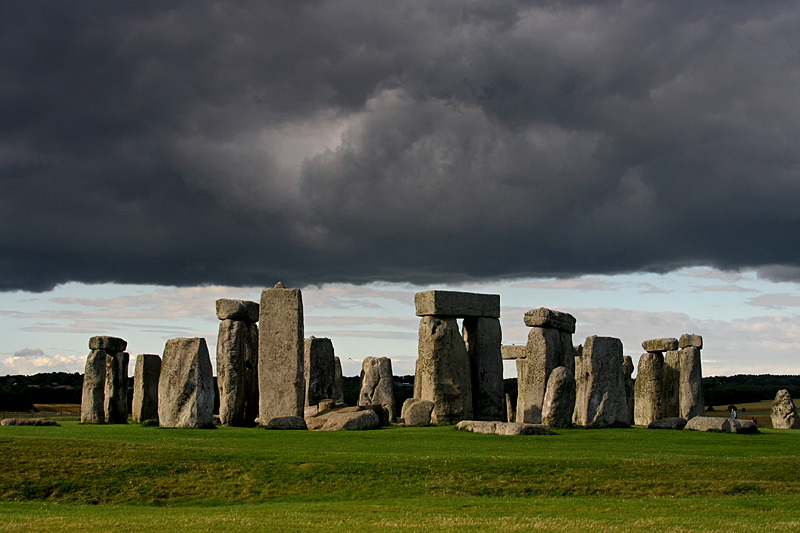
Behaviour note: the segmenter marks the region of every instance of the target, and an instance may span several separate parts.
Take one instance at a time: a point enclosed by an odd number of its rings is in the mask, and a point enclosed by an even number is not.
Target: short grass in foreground
[[[756,435],[718,434],[638,429],[562,430],[550,436],[505,437],[457,432],[453,427],[395,428],[364,432],[284,432],[259,429],[171,430],[138,426],[84,426],[67,421],[60,427],[2,427],[0,445],[5,462],[0,484],[0,522],[21,529],[61,529],[83,523],[83,529],[143,526],[152,529],[221,528],[228,522],[238,528],[304,528],[318,523],[329,529],[350,530],[368,526],[390,529],[440,528],[509,529],[548,527],[554,529],[644,529],[681,527],[712,530],[791,530],[800,527],[800,431],[769,431]]]

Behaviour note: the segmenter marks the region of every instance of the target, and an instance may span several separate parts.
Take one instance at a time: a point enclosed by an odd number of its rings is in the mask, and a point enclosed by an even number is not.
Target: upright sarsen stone
[[[391,359],[387,357],[366,357],[362,362],[361,385],[358,403],[359,406],[381,405],[384,413],[382,418],[393,424],[396,419],[396,403],[393,386],[393,375],[391,363]]]
[[[664,364],[662,370],[661,399],[661,418],[673,418],[680,417],[680,352],[677,350],[669,350],[664,355]]]
[[[247,364],[248,352],[250,344],[250,325],[243,321],[228,319],[223,319],[219,326],[216,356],[217,366],[217,383],[219,391],[219,413],[221,425],[230,426],[240,426],[247,425],[246,414],[246,407],[249,397],[247,386]]]
[[[772,425],[774,429],[800,429],[800,420],[793,400],[788,390],[782,389],[777,392],[771,408],[770,414]]]
[[[473,414],[472,390],[469,357],[455,318],[446,318],[431,316],[424,316],[420,319],[418,353],[414,391],[414,399],[433,402],[434,407],[431,416],[431,423],[454,422],[464,419],[471,419]]]
[[[114,353],[108,353],[106,359],[106,378],[104,390],[104,400],[105,422],[111,424],[123,424],[127,423],[128,413],[127,401],[128,393],[128,377],[129,355],[127,352],[118,352]]]
[[[592,427],[628,426],[628,416],[622,368],[623,361],[621,341],[617,338],[592,336],[586,339],[581,357],[576,361],[579,366],[575,369],[576,387],[576,404],[572,421],[578,425]]]
[[[647,426],[656,419],[664,418],[660,404],[661,396],[662,370],[664,363],[663,355],[659,352],[647,352],[640,357],[638,367],[637,377],[635,382],[634,423],[638,425]]]
[[[501,350],[502,333],[499,319],[482,317],[468,317],[463,320],[463,337],[470,361],[470,371],[472,384],[473,416],[474,420],[503,420],[505,416],[503,370]]]
[[[167,341],[162,360],[158,393],[159,401],[158,410],[159,426],[170,428],[187,428],[208,427],[213,424],[213,404],[214,400],[212,367],[205,338],[176,338]]]
[[[135,424],[158,418],[158,387],[161,365],[161,359],[158,355],[150,354],[139,354],[136,360],[134,374],[133,392],[132,419]]]
[[[344,397],[343,382],[341,362],[339,357],[334,357],[334,379],[332,397],[333,401],[338,404],[344,404]]]
[[[105,422],[105,408],[104,406],[106,374],[106,364],[107,352],[99,349],[93,349],[87,357],[83,381],[81,408],[81,424],[101,424]]]
[[[556,367],[563,366],[569,373],[574,374],[574,352],[571,334],[554,328],[532,327],[529,332],[527,347],[527,357],[523,359],[517,359],[518,383],[518,392],[516,410],[516,422],[538,424],[542,422],[541,415],[545,391],[550,374]]]
[[[262,290],[260,305],[260,321],[258,374],[259,384],[259,419],[261,425],[267,425],[272,418],[292,416],[303,417],[305,393],[304,358],[304,329],[302,295],[300,289],[287,289],[278,283],[275,288]]]
[[[542,424],[553,427],[567,427],[571,426],[575,403],[576,387],[575,380],[571,372],[563,366],[559,366],[552,371],[548,380],[543,404],[542,415]]]
[[[696,416],[703,416],[705,408],[704,404],[702,388],[702,375],[700,349],[695,346],[690,346],[680,350],[680,416],[689,420]]]
[[[628,409],[628,420],[630,425],[633,425],[634,421],[635,397],[635,381],[632,377],[634,367],[631,356],[623,356],[623,376],[625,387],[626,398]]]
[[[304,340],[305,403],[305,407],[317,405],[321,400],[333,398],[335,375],[335,360],[333,344],[329,338],[317,338],[312,336]]]

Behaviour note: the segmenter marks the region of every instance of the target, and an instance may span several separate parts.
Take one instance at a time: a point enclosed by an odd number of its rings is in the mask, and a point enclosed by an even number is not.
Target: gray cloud
[[[734,269],[765,267],[762,276],[800,279],[800,251],[787,244],[798,240],[800,106],[797,102],[800,56],[795,42],[800,13],[796,3],[702,2],[641,3],[547,2],[319,2],[180,2],[155,4],[4,2],[0,13],[0,290],[44,290],[64,281],[252,285],[373,281],[451,282],[490,277],[555,276],[646,270],[661,272],[692,264]]]
[[[14,357],[40,357],[46,354],[45,352],[39,348],[24,348],[13,353]]]

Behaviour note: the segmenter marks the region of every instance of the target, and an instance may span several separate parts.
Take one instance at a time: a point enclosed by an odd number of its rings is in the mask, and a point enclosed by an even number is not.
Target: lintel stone
[[[552,328],[569,333],[575,333],[576,321],[575,317],[568,313],[557,311],[542,307],[530,310],[525,313],[524,320],[526,326],[531,327],[537,327]]]
[[[684,334],[680,337],[679,344],[679,348],[695,347],[702,350],[703,344],[703,339],[701,335],[691,334]]]
[[[125,350],[127,346],[127,342],[120,338],[109,336],[92,336],[89,341],[89,346],[90,350],[102,350],[113,353],[126,351]]]
[[[415,294],[416,316],[462,317],[477,317],[500,318],[500,295],[437,290],[421,292]]]
[[[501,350],[502,360],[511,360],[527,358],[529,354],[529,351],[527,345],[502,345]]]
[[[252,324],[258,322],[259,316],[259,303],[253,301],[230,299],[216,299],[216,312],[217,316],[220,320],[224,320],[228,319],[242,321]]]
[[[645,351],[650,353],[657,352],[662,352],[674,350],[678,349],[678,339],[672,338],[661,338],[657,339],[652,339],[643,341],[642,346]]]

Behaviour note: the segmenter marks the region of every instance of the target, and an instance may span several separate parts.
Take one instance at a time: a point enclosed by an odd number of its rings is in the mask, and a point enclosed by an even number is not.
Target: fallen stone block
[[[652,339],[643,341],[642,344],[643,349],[647,352],[661,352],[678,349],[679,345],[678,339],[672,338],[660,338],[658,339]]]
[[[42,418],[32,418],[28,419],[22,418],[7,418],[0,421],[0,425],[5,426],[59,426],[59,424],[54,421],[48,419]]]
[[[730,433],[738,433],[741,424],[735,419],[724,417],[711,417],[697,416],[690,419],[684,428],[684,430]]]
[[[684,418],[678,417],[671,417],[667,418],[657,419],[649,423],[648,429],[665,429],[680,430],[684,429],[688,421]]]
[[[456,425],[457,430],[483,434],[495,434],[496,430],[497,422],[491,421],[463,420]]]
[[[276,417],[270,420],[266,425],[266,429],[277,430],[304,430],[308,429],[305,421],[302,417],[292,416],[286,416],[284,417]]]
[[[575,317],[568,313],[557,311],[542,307],[530,310],[525,313],[524,318],[525,325],[529,327],[535,327],[552,328],[572,334],[575,332],[576,322]]]
[[[404,425],[409,426],[423,426],[430,425],[431,421],[431,416],[434,406],[433,402],[425,400],[420,400],[413,398],[409,398],[404,403],[401,412],[401,416],[404,421]]]
[[[532,424],[508,422],[506,423],[498,423],[496,427],[496,434],[509,436],[516,435],[539,435],[550,434],[550,430],[549,427],[542,424]]]
[[[751,420],[739,420],[739,426],[738,433],[749,434],[755,433],[759,433],[758,425],[755,421]]]
[[[502,345],[501,348],[501,356],[503,360],[514,360],[528,357],[528,349],[527,345]]]
[[[421,316],[458,317],[462,318],[471,317],[479,317],[500,318],[500,296],[496,295],[451,291],[433,290],[416,293],[415,297],[416,315]]]
[[[381,427],[379,418],[372,409],[355,412],[343,412],[339,411],[331,414],[327,421],[321,429],[323,431],[348,430],[362,430],[377,429]]]

